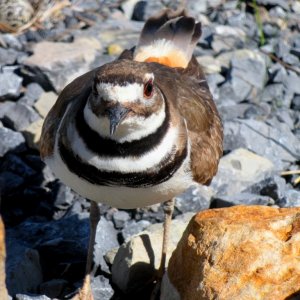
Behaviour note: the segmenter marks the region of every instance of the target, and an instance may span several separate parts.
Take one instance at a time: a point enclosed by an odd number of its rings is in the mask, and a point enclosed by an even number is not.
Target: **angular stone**
[[[16,296],[16,300],[54,300],[44,295],[24,294],[17,294]]]
[[[220,73],[221,71],[221,66],[219,62],[212,56],[201,56],[197,57],[197,59],[198,62],[202,67],[205,74],[209,74]]]
[[[30,177],[36,174],[36,171],[33,169],[18,156],[13,154],[8,154],[6,157],[5,161],[2,163],[1,168],[2,171],[8,171],[13,172],[24,178]]]
[[[254,183],[266,178],[266,176],[270,175],[275,169],[274,164],[268,159],[255,154],[245,149],[240,148],[233,151],[227,155],[221,158],[218,169],[217,175],[213,179],[211,186],[215,191],[222,195],[233,195],[239,193]]]
[[[246,148],[254,152],[271,160],[275,165],[277,170],[283,170],[292,162],[299,160],[300,150],[300,144],[299,140],[291,131],[287,124],[273,120],[272,124],[268,124],[258,120],[251,119],[247,120],[240,120],[224,121],[224,150],[226,151],[236,149],[241,147]]]
[[[9,129],[4,127],[0,127],[0,142],[1,140],[0,147],[0,157],[3,157],[7,152],[11,151],[18,152],[24,150],[25,140],[22,134]]]
[[[65,85],[80,75],[88,71],[91,63],[93,62],[101,48],[101,44],[96,38],[88,37],[79,37],[72,43],[65,43],[44,41],[34,45],[33,50],[34,54],[25,60],[24,64],[31,67],[36,67],[43,71],[47,76],[58,93],[65,87]]]
[[[147,230],[134,237],[120,247],[115,257],[112,268],[112,281],[125,293],[129,293],[138,290],[140,290],[148,284],[155,274],[159,267],[161,257],[162,237],[163,231],[162,224],[156,224],[147,228]],[[175,248],[188,222],[193,215],[189,213],[184,215],[181,219],[173,220],[172,222],[168,252],[167,257],[167,262],[171,254]]]
[[[95,243],[94,250],[94,262],[96,265],[101,267],[101,270],[109,273],[109,270],[107,265],[104,259],[104,255],[110,250],[115,247],[119,246],[119,244],[117,238],[117,232],[114,227],[112,222],[111,221],[107,221],[106,219],[102,217],[99,222],[97,226],[97,230]]]
[[[122,234],[125,241],[127,241],[130,237],[139,233],[144,230],[152,224],[148,221],[146,220],[141,220],[137,222],[133,220],[132,220],[128,222],[125,227],[122,231]]]
[[[114,291],[111,286],[108,279],[101,275],[98,276],[92,279],[91,287],[92,287],[94,298],[94,300],[110,300],[114,294]]]
[[[39,98],[44,91],[42,87],[37,83],[33,82],[28,85],[24,96],[18,100],[19,103],[28,104],[26,105],[33,106],[37,99],[39,99]]]
[[[0,99],[11,98],[17,98],[20,94],[21,87],[23,79],[17,75],[10,71],[5,71],[4,73],[0,72]]]
[[[130,215],[125,211],[123,211],[117,210],[113,215],[113,221],[117,229],[122,229],[125,225],[130,219]]]
[[[37,292],[38,287],[42,282],[43,277],[42,270],[40,265],[39,254],[36,250],[27,248],[18,243],[16,243],[9,239],[9,243],[7,247],[10,256],[7,262],[7,287],[10,295],[14,295],[18,293]],[[12,253],[14,253],[15,257],[12,257]],[[11,247],[17,247],[13,249]]]
[[[52,107],[55,103],[57,99],[57,95],[53,92],[44,92],[39,98],[35,104],[34,105],[35,108],[44,119]]]
[[[195,186],[192,186],[187,189],[184,193],[180,195],[175,198],[175,207],[182,213],[191,212],[195,212],[209,208],[212,196],[215,194],[214,190],[210,187],[206,186],[199,185]]]
[[[20,131],[27,127],[32,123],[38,120],[39,118],[38,114],[29,106],[28,105],[17,102],[6,101],[6,102],[0,104],[0,118],[15,130]]]
[[[2,219],[0,216],[0,299],[8,299],[8,293],[6,287],[6,281],[5,283],[6,276],[5,265],[6,255],[5,236],[4,223],[3,225]]]
[[[5,49],[0,47],[0,66],[9,65],[13,65],[16,60],[18,56],[18,52],[16,50],[12,49]]]
[[[300,290],[300,264],[298,256],[300,247],[300,208],[279,209],[262,206],[237,206],[232,208],[210,210],[199,213],[192,219],[172,256],[170,260],[167,274],[168,278],[164,278],[161,299],[183,300],[216,299],[228,300],[257,299],[266,300],[285,299]],[[167,295],[173,294],[172,299]]]

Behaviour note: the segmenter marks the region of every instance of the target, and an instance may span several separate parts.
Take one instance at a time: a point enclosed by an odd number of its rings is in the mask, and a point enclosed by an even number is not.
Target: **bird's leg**
[[[90,235],[88,249],[87,261],[86,265],[85,276],[84,280],[83,285],[78,294],[72,299],[75,300],[93,300],[93,296],[91,286],[91,274],[93,262],[93,258],[94,248],[96,233],[97,225],[100,219],[100,211],[99,207],[97,203],[93,201],[91,201],[90,212]]]
[[[162,248],[161,261],[158,273],[158,279],[162,279],[166,269],[166,265],[167,251],[168,250],[171,222],[174,209],[174,202],[175,204],[174,198],[165,202],[164,201],[163,208],[165,216],[164,222],[163,241]]]
[[[169,242],[170,230],[171,221],[174,208],[174,203],[175,203],[174,199],[172,199],[165,202],[164,201],[163,208],[165,217],[164,222],[163,240],[162,247],[161,260],[159,269],[156,276],[156,283],[153,290],[152,291],[151,295],[150,300],[154,300],[158,299],[160,291],[161,284],[162,278],[166,270],[166,262],[168,246]]]

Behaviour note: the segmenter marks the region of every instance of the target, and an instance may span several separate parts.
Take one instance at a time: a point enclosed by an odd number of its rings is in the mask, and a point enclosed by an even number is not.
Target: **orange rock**
[[[198,213],[190,222],[170,260],[168,270],[168,278],[164,280],[167,284],[163,289],[162,299],[169,299],[167,285],[175,287],[177,296],[172,297],[172,299],[190,300],[212,299],[227,300],[283,300],[300,290],[300,208],[284,208],[280,209],[260,206],[237,206],[229,208],[209,210]]]
[[[6,256],[5,241],[5,237],[4,226],[1,217],[0,218],[0,299],[8,299],[8,295],[5,282],[5,260]]]

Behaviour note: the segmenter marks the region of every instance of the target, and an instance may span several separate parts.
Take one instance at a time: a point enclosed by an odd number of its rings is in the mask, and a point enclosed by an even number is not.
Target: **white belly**
[[[167,181],[154,186],[142,188],[120,187],[115,186],[111,187],[107,186],[102,186],[90,183],[77,175],[70,172],[65,164],[56,151],[55,154],[51,157],[46,158],[45,161],[59,179],[79,194],[84,197],[94,201],[104,203],[114,207],[127,209],[148,206],[157,203],[166,201],[181,193],[190,186],[193,182],[190,172],[186,172],[189,167],[189,160],[187,157],[182,165],[172,177]]]

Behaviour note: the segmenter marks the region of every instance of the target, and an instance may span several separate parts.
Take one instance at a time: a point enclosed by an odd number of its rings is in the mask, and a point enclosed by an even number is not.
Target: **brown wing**
[[[196,59],[192,57],[191,61],[186,69],[177,69],[181,75],[180,77],[185,84],[184,88],[178,89],[178,94],[177,98],[179,111],[186,121],[188,129],[188,133],[191,141],[191,164],[194,180],[203,184],[209,184],[212,178],[216,174],[218,163],[223,151],[223,132],[221,120],[205,79],[203,72]]]

